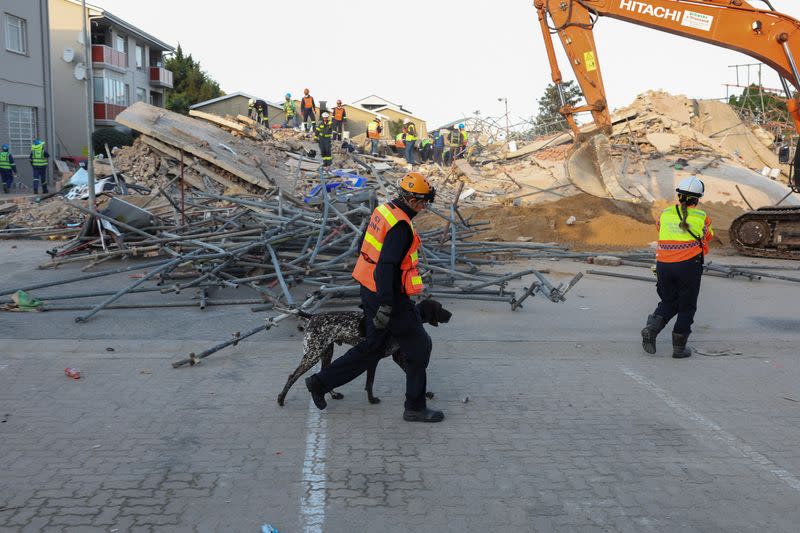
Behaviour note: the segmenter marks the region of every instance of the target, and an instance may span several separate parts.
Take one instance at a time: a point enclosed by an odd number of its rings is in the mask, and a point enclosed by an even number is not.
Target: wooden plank
[[[217,115],[216,115],[195,110],[189,110],[189,116],[199,118],[230,129],[244,133],[246,133],[246,127],[236,122],[231,121]]]
[[[205,175],[223,186],[227,188],[234,188],[243,189],[243,187],[230,179],[217,173],[202,165],[196,164],[187,157],[185,157],[185,167]],[[179,162],[181,157],[179,151],[155,139],[145,136],[141,136],[142,140],[151,147]],[[205,190],[204,186],[201,190]]]
[[[480,181],[482,178],[482,174],[469,164],[466,160],[462,159],[457,159],[454,164],[462,174],[463,174],[472,181]]]
[[[270,167],[263,153],[250,143],[241,141],[228,132],[206,122],[181,115],[137,101],[115,118],[118,123],[172,146],[181,149],[254,185],[266,190],[272,189],[273,184],[261,175],[259,168]],[[271,176],[279,186],[283,186],[280,181],[286,182],[287,173],[276,172]],[[274,172],[276,167],[271,167]]]

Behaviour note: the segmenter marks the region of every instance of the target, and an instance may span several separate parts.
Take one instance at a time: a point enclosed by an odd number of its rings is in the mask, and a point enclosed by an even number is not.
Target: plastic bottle
[[[75,368],[69,367],[64,370],[66,376],[75,379],[80,379],[81,375],[79,370]]]

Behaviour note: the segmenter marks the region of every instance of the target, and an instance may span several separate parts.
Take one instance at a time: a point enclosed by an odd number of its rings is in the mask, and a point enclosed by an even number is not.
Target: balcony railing
[[[150,85],[157,87],[161,87],[171,89],[173,88],[173,73],[167,69],[159,67],[150,67]]]
[[[125,106],[95,102],[93,107],[94,111],[94,117],[95,121],[113,121],[121,112],[125,110],[127,106]]]
[[[127,68],[127,53],[117,51],[108,46],[102,45],[92,45],[92,60],[94,65],[101,68],[110,68],[124,72]]]

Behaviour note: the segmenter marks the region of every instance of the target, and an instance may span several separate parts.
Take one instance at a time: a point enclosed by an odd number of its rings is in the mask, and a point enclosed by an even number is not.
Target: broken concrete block
[[[669,153],[671,152],[680,146],[680,139],[679,135],[670,133],[647,133],[646,138],[647,142],[654,146],[659,153]]]

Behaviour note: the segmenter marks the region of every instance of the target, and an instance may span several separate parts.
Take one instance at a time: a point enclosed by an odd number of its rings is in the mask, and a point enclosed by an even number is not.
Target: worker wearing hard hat
[[[250,118],[254,119],[259,124],[269,127],[268,116],[268,105],[264,100],[251,98],[248,102],[248,109]]]
[[[330,166],[332,163],[332,139],[333,127],[329,112],[323,112],[320,124],[316,127],[314,140],[318,142],[324,167]]]
[[[681,181],[676,190],[678,203],[666,209],[661,213],[658,223],[659,234],[656,257],[657,292],[661,300],[653,314],[648,316],[646,325],[641,333],[643,350],[653,355],[656,351],[656,337],[672,318],[677,316],[672,335],[673,347],[673,358],[685,358],[691,356],[691,350],[686,347],[697,306],[705,255],[709,249],[708,245],[714,234],[709,216],[697,207],[699,200],[704,194],[704,183],[694,175]]]
[[[17,172],[16,165],[13,156],[10,152],[9,145],[3,143],[0,153],[0,178],[2,178],[2,187],[4,193],[9,193],[15,176]]]
[[[296,108],[295,103],[292,99],[291,93],[285,93],[285,99],[283,104],[283,108],[285,116],[285,120],[283,124],[283,128],[292,127],[299,128],[299,121]]]
[[[403,122],[403,137],[405,153],[405,157],[408,164],[413,165],[414,163],[414,149],[417,138],[417,131],[416,126],[413,122],[406,118]]]
[[[443,412],[427,408],[426,402],[426,372],[432,348],[431,338],[425,331],[418,310],[410,297],[422,293],[423,283],[418,268],[418,257],[422,243],[411,222],[413,217],[428,206],[435,199],[435,190],[422,174],[413,172],[407,174],[399,181],[399,197],[376,208],[364,233],[358,258],[352,276],[360,285],[360,295],[365,319],[366,339],[305,381],[316,406],[320,409],[326,408],[325,394],[351,381],[366,371],[374,368],[384,351],[389,338],[398,343],[406,361],[406,386],[404,420],[411,422],[438,422],[444,419]]]
[[[48,177],[47,172],[50,156],[46,149],[45,142],[37,138],[34,141],[31,147],[30,159],[33,170],[33,184],[34,194],[38,194],[40,184],[44,194],[48,194]]]
[[[378,146],[381,135],[383,130],[380,117],[376,115],[368,125],[367,130],[367,137],[371,142],[371,146],[370,155],[378,155]]]
[[[309,89],[305,88],[304,91],[304,95],[301,101],[301,108],[303,127],[305,131],[313,131],[316,125],[316,117],[317,107],[314,99],[310,94]]]
[[[347,114],[341,100],[337,100],[336,105],[332,112],[333,132],[333,140],[342,140],[344,123],[347,121]]]
[[[454,159],[465,157],[468,145],[468,133],[466,130],[464,123],[460,123],[456,129],[454,127],[451,138],[451,143],[454,147]]]
[[[433,162],[441,166],[443,164],[443,157],[445,146],[445,136],[441,129],[434,132],[433,139]]]

